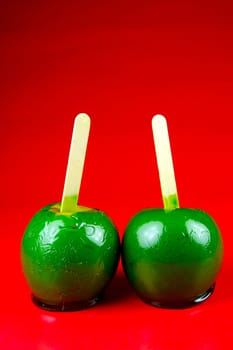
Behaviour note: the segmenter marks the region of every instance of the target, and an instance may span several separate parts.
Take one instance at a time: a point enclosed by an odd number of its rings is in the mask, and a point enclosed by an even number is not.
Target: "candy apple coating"
[[[145,301],[153,305],[164,307],[185,307],[197,303],[206,299],[212,293],[216,277],[220,268],[223,254],[223,245],[219,229],[211,217],[204,211],[185,208],[171,210],[157,209],[146,209],[141,211],[132,218],[127,227],[123,238],[122,249],[122,257],[124,270],[130,282],[140,297]]]
[[[111,280],[116,270],[118,264],[120,251],[120,245],[117,231],[114,225],[107,215],[101,211],[78,206],[77,212],[71,213],[60,213],[60,202],[43,208],[34,216],[26,229],[22,242],[21,249],[21,255],[23,270],[27,281],[32,291],[33,300],[42,307],[53,310],[62,310],[77,309],[89,306],[96,303]]]

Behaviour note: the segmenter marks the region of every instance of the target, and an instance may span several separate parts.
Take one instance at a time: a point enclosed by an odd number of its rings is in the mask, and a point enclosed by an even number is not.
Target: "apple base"
[[[142,298],[143,301],[153,306],[161,308],[174,309],[182,309],[192,307],[201,303],[207,299],[213,294],[215,287],[215,282],[209,289],[201,294],[200,294],[193,299],[189,300],[169,301],[162,301],[148,300],[144,298]]]
[[[31,297],[34,304],[43,309],[49,311],[65,312],[66,311],[76,311],[84,309],[89,308],[96,305],[99,301],[100,302],[103,296],[101,295],[94,298],[90,300],[73,302],[62,302],[58,304],[52,304],[38,298],[32,294]]]

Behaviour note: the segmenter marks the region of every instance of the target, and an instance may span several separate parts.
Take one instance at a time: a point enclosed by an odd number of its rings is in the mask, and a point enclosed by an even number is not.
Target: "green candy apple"
[[[76,211],[71,213],[61,213],[60,208],[60,203],[56,204],[48,205],[35,214],[28,226],[22,239],[21,252],[21,257],[24,274],[32,292],[32,297],[34,302],[45,309],[62,311],[67,310],[79,309],[94,305],[101,297],[105,289],[111,280],[116,270],[119,259],[120,244],[116,228],[108,216],[101,211],[78,206]]]
[[[185,208],[173,209],[175,210],[155,209],[146,209],[141,211],[132,218],[127,227],[123,238],[122,251],[123,266],[127,277],[139,296],[145,301],[153,305],[163,307],[180,308],[189,306],[205,300],[213,291],[216,277],[220,268],[223,254],[223,245],[219,229],[211,217],[206,213],[200,210],[189,209]]]
[[[139,296],[145,301],[155,306],[170,308],[181,308],[194,305],[207,299],[213,293],[216,277],[220,268],[223,254],[223,244],[219,229],[211,217],[206,213],[200,210],[184,208],[179,208],[179,204],[166,118],[161,115],[155,115],[152,119],[152,128],[161,188],[164,205],[164,209],[150,209],[142,210],[132,218],[127,227],[123,238],[122,251],[122,259],[125,272],[129,280]]]

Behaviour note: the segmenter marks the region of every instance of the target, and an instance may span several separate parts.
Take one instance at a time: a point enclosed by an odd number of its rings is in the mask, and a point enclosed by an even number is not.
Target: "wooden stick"
[[[152,119],[152,128],[154,141],[158,167],[162,194],[164,208],[168,210],[172,209],[179,208],[179,203],[174,172],[174,170],[171,151],[168,131],[167,127],[167,123],[165,117],[161,115],[155,115]]]
[[[80,113],[75,118],[72,137],[67,167],[64,186],[62,199],[61,206],[61,212],[75,212],[77,209],[77,205],[79,193],[83,171],[86,152],[90,127],[90,119],[88,115],[84,113]]]

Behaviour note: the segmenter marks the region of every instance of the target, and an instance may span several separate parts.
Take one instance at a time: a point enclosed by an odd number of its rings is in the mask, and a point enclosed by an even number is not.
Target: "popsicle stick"
[[[67,167],[64,186],[60,212],[76,212],[78,199],[82,176],[83,171],[86,152],[90,127],[90,119],[88,115],[84,113],[80,113],[75,118],[72,137]]]
[[[164,208],[168,210],[172,209],[179,208],[179,203],[174,172],[171,150],[168,131],[167,124],[165,117],[161,115],[155,115],[152,119],[152,128],[155,147],[158,168],[162,195],[164,206]]]

